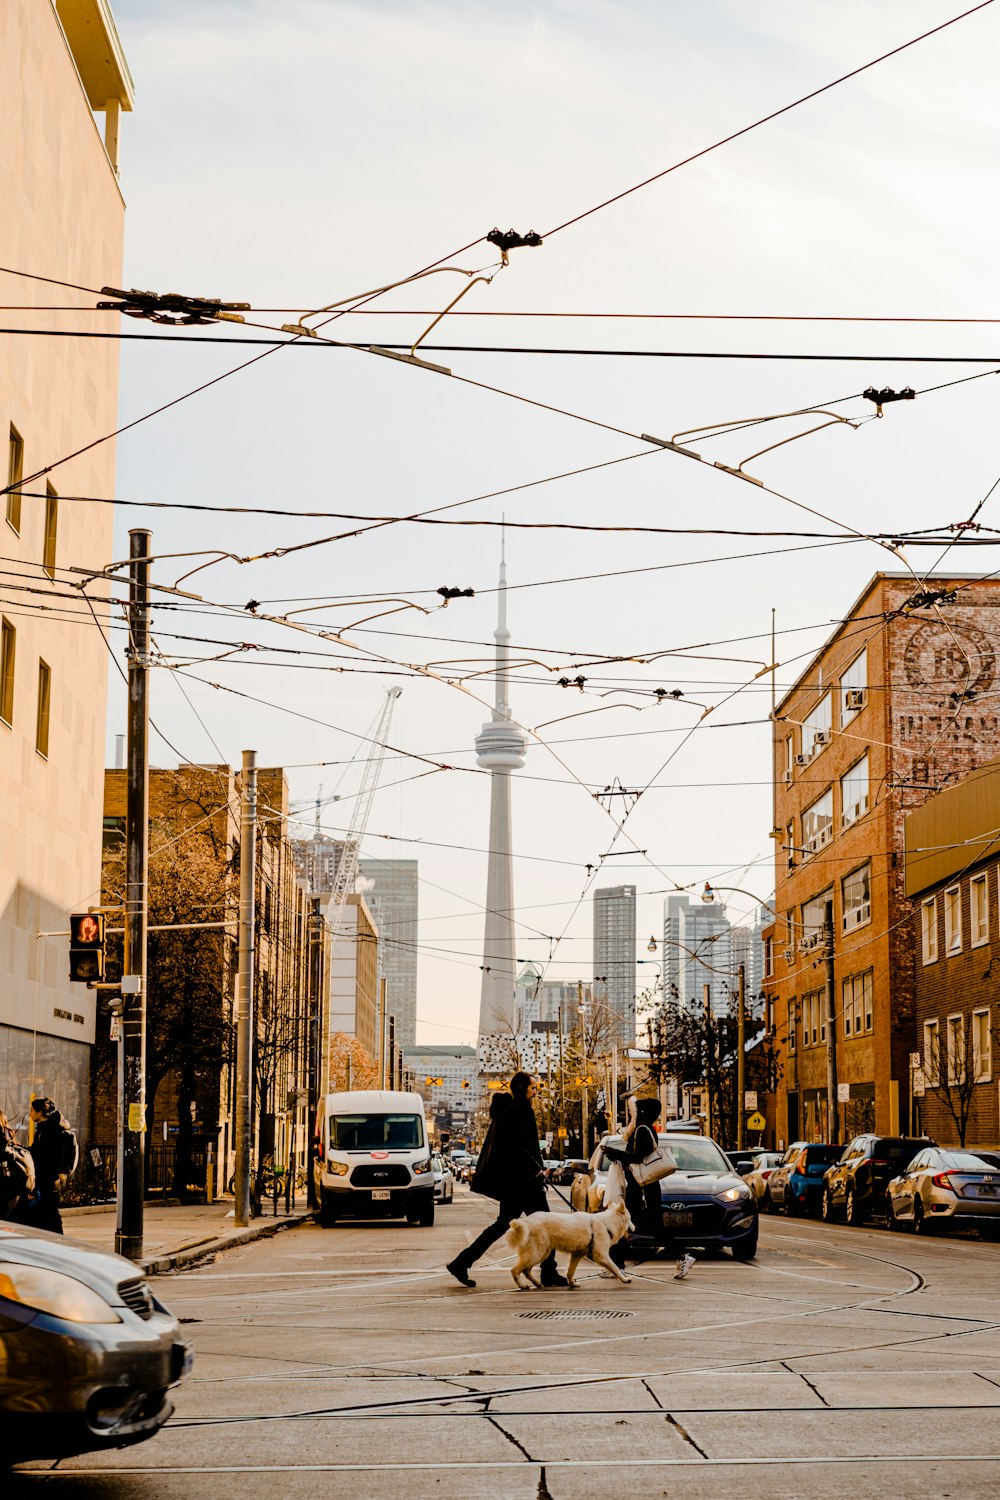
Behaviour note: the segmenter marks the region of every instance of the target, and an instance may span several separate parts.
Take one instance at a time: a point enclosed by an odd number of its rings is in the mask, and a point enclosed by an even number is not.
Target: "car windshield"
[[[840,1161],[842,1153],[840,1146],[815,1146],[807,1148],[805,1153],[807,1165],[830,1164]]]
[[[875,1142],[872,1153],[873,1158],[889,1159],[892,1163],[908,1164],[921,1148],[925,1147],[929,1143],[916,1140],[895,1141],[882,1139]]]
[[[331,1148],[345,1151],[368,1150],[418,1150],[424,1143],[422,1117],[412,1114],[359,1114],[331,1116],[329,1122],[329,1139]]]
[[[970,1152],[960,1151],[946,1153],[945,1159],[949,1167],[978,1173],[985,1171],[990,1172],[996,1170],[994,1164],[986,1158]]]
[[[732,1170],[727,1160],[718,1146],[711,1139],[672,1136],[662,1142],[673,1155],[679,1170],[687,1172],[728,1172]]]
[[[780,1164],[783,1158],[781,1153],[762,1153],[755,1156],[755,1162],[757,1169],[774,1167]]]

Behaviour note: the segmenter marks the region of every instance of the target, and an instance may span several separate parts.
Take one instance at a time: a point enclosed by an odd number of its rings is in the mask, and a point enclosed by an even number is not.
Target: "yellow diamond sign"
[[[746,1123],[749,1130],[755,1132],[763,1131],[766,1127],[766,1120],[763,1114],[758,1111],[754,1111],[748,1118]]]

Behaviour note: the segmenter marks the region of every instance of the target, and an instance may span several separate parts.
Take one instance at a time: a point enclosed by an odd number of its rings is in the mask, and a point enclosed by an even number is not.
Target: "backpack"
[[[71,1176],[76,1169],[79,1159],[79,1148],[76,1134],[69,1126],[64,1124],[61,1128],[60,1137],[60,1157],[59,1176],[65,1179]]]
[[[33,1193],[35,1187],[35,1171],[33,1158],[27,1148],[12,1140],[8,1140],[0,1145],[0,1175],[6,1184],[8,1201],[12,1202],[21,1195]]]

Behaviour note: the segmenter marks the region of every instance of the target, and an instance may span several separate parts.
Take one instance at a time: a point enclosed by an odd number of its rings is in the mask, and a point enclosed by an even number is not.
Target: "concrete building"
[[[939,1144],[994,1147],[1000,1139],[1000,1102],[994,1058],[999,1043],[1000,991],[992,965],[1000,960],[998,833],[1000,826],[1000,760],[993,760],[961,781],[938,792],[905,819],[905,887],[916,916],[916,1039],[910,1070],[914,1128],[932,1135]]]
[[[498,624],[495,633],[495,697],[492,717],[476,737],[477,764],[491,773],[489,853],[478,1039],[510,1037],[517,1029],[515,983],[516,979],[511,806],[511,772],[523,766],[527,745],[527,734],[512,720],[509,699],[509,634],[506,611],[507,587],[505,563],[502,554],[498,590]]]
[[[578,986],[576,981],[543,978],[541,967],[529,961],[522,969],[517,980],[519,1031],[531,1032],[534,1027],[558,1027],[561,1014],[564,1033],[568,1033],[576,1026],[579,1004],[589,1006],[592,1001],[592,987],[589,982]]]
[[[774,1140],[843,1138],[870,1128],[894,1133],[909,1122],[910,1057],[917,1045],[914,925],[904,889],[903,822],[933,794],[996,756],[998,720],[991,693],[996,677],[995,637],[1000,581],[963,575],[930,575],[919,588],[909,574],[877,574],[777,707],[773,721],[776,919],[768,931],[773,971],[766,982],[783,1057],[775,1108]],[[833,1045],[838,1086],[837,1121],[830,1120],[826,1061]],[[833,997],[827,991],[826,913],[833,914]],[[828,1005],[835,1018],[828,1037]]]
[[[416,1045],[418,961],[418,862],[411,859],[362,858],[359,862],[360,887],[374,915],[378,929],[381,972],[386,981],[386,1005],[388,1013],[394,1015],[396,1040],[405,1050]]]
[[[112,560],[113,508],[108,504],[60,503],[59,493],[111,497],[115,491],[115,444],[109,441],[63,464],[56,461],[115,428],[118,414],[118,348],[114,341],[7,336],[0,368],[0,440],[4,450],[0,520],[6,571],[0,598],[0,1108],[23,1123],[31,1094],[49,1094],[77,1126],[86,1118],[90,1047],[95,1035],[95,992],[69,981],[66,938],[40,938],[42,932],[66,932],[70,912],[99,903],[107,654],[100,632],[68,610],[57,611],[70,565],[99,571]],[[102,0],[5,0],[0,9],[0,138],[5,144],[0,182],[0,265],[90,286],[117,284],[121,277],[124,205],[116,168],[120,111],[132,108],[133,86],[108,7]],[[5,326],[107,331],[106,314],[4,313]],[[4,303],[93,301],[86,296],[4,276]],[[107,617],[100,587],[90,590],[99,616]],[[50,464],[58,464],[46,478],[31,477]]]
[[[315,895],[326,896],[332,891],[340,864],[348,845],[347,841],[328,838],[318,833],[310,839],[294,839],[293,844],[294,855],[300,875],[308,890]]]
[[[664,902],[663,970],[664,992],[668,997],[674,995],[685,1005],[700,1007],[704,1005],[704,985],[710,985],[712,1014],[725,1015],[735,988],[735,967],[739,960],[734,960],[730,926],[724,905],[720,902],[704,903],[699,900],[691,901],[686,895],[672,894]]]
[[[329,907],[325,911],[331,934],[329,986],[322,1025],[324,1044],[325,1078],[329,1079],[332,1070],[333,1052],[338,1034],[355,1037],[376,1064],[385,1044],[381,1037],[379,966],[379,933],[372,913],[363,895],[354,893],[348,895],[338,917]]]
[[[615,1044],[621,1048],[634,1047],[636,1034],[636,889],[633,884],[615,887],[595,889],[593,897],[593,936],[594,1000],[597,1005],[605,1004],[613,1020],[609,1028],[608,1046]]]
[[[426,1101],[428,1115],[438,1132],[445,1130],[464,1137],[471,1125],[479,1097],[479,1086],[476,1048],[470,1046],[414,1045],[404,1049],[404,1065],[412,1075],[415,1089]]]

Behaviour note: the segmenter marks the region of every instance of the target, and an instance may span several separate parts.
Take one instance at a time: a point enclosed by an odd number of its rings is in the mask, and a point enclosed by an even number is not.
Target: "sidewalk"
[[[269,1211],[242,1230],[235,1227],[232,1200],[227,1198],[210,1205],[146,1205],[144,1216],[144,1254],[140,1264],[147,1274],[158,1274],[199,1259],[269,1236],[286,1227],[304,1222],[311,1216],[302,1194],[300,1208],[286,1216],[281,1209],[275,1217]],[[62,1216],[65,1234],[96,1249],[114,1251],[116,1212],[114,1204],[103,1208],[63,1209]]]

